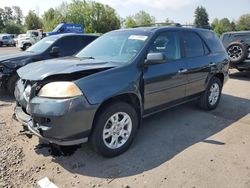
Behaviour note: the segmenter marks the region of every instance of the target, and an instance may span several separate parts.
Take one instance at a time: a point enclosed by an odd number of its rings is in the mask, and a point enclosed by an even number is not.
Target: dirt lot
[[[28,138],[19,132],[22,128],[19,123],[12,119],[14,105],[14,99],[10,97],[4,92],[0,90],[0,187],[37,187],[37,181],[47,176],[59,187],[112,187],[116,188],[123,187],[165,187],[193,187],[213,187],[250,188],[250,73],[241,73],[235,72],[231,74],[231,78],[224,88],[220,105],[216,110],[208,112],[200,110],[192,103],[184,105],[165,111],[144,119],[143,124],[132,147],[124,154],[115,158],[107,159],[96,154],[87,143],[78,148],[67,148],[64,154],[44,145],[39,145],[39,141],[36,137]],[[4,52],[0,48],[0,53]]]

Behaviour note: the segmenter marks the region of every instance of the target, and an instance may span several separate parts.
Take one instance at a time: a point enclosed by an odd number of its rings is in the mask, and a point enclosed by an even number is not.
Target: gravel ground
[[[37,187],[37,180],[47,177],[59,187],[108,187],[121,188],[146,187],[150,188],[157,187],[209,187],[232,188],[239,187],[250,188],[250,182],[250,73],[244,73],[233,72],[229,81],[224,88],[220,105],[216,110],[208,112],[200,110],[192,103],[183,105],[157,114],[144,119],[143,124],[132,147],[124,154],[115,158],[104,158],[96,154],[87,143],[80,146],[59,149],[42,143],[35,137],[29,138],[21,133],[22,126],[12,118],[14,106],[14,99],[8,96],[4,91],[0,91],[0,187]],[[0,48],[0,53],[4,52]]]

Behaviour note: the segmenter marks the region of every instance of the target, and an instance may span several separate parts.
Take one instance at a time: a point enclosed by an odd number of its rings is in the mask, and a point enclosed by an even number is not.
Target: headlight
[[[42,97],[55,98],[66,98],[78,96],[82,95],[82,93],[80,89],[72,82],[60,81],[56,82],[53,82],[49,83],[42,87],[38,94],[38,96]]]

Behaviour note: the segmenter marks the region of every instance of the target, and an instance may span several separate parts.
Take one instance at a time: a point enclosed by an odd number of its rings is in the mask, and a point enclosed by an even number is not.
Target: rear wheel
[[[0,47],[4,46],[3,45],[2,41],[1,43],[0,41]]]
[[[122,102],[115,102],[117,103],[112,103],[102,109],[97,118],[95,122],[94,129],[90,139],[95,150],[100,153],[104,156],[109,157],[113,157],[118,155],[126,151],[132,143],[136,134],[138,126],[138,116],[136,110],[130,105],[126,103]]]
[[[199,106],[203,109],[207,110],[211,110],[215,109],[218,105],[220,100],[222,87],[222,84],[219,78],[215,77],[213,77],[209,82],[209,83],[205,91],[201,96],[199,100]]]

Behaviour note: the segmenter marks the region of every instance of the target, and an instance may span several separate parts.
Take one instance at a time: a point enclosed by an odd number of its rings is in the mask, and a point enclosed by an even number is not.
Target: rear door
[[[203,40],[199,35],[199,34],[193,31],[183,31],[182,34],[182,42],[184,49],[184,53],[185,61],[187,65],[188,72],[187,73],[188,82],[186,90],[186,95],[188,96],[199,93],[200,92],[205,90],[205,85],[207,77],[211,70],[211,68],[216,65],[214,61],[214,57],[211,55],[210,51],[207,46]]]
[[[152,65],[144,68],[144,99],[145,97],[144,107],[145,111],[150,113],[150,111],[146,111],[158,106],[164,105],[165,104],[185,97],[185,93],[187,81],[187,77],[185,73],[186,68],[187,68],[185,63],[181,57],[180,40],[179,33],[174,31],[170,31],[159,34],[149,49],[147,53],[159,53],[159,52],[164,54],[166,59],[164,63]]]

